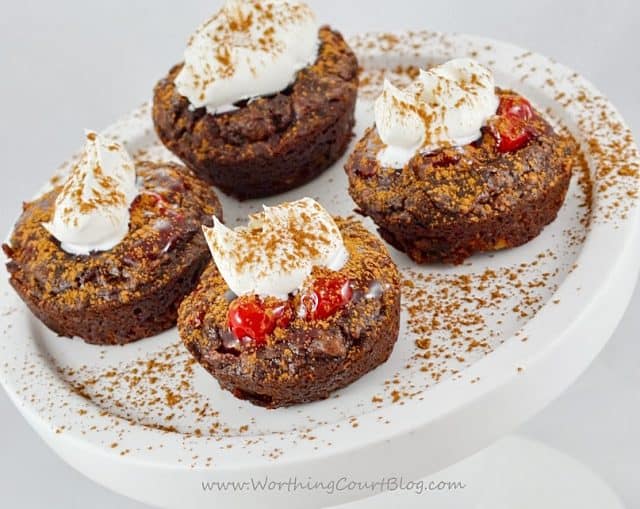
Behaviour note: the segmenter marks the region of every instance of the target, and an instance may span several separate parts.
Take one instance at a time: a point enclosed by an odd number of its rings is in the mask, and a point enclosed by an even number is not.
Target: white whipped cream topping
[[[91,252],[109,250],[118,244],[128,233],[130,216],[129,207],[137,195],[135,165],[129,154],[119,143],[91,131],[86,131],[86,143],[83,154],[73,167],[56,200],[54,214],[51,221],[42,225],[61,243],[62,249],[69,253],[77,255],[85,255]]]
[[[310,274],[314,266],[321,266],[338,271],[349,258],[341,233],[330,214],[318,203],[309,197],[272,207],[265,207],[263,212],[251,215],[247,226],[230,229],[214,218],[214,228],[202,227],[214,260],[222,276],[235,295],[256,294],[264,297],[271,296],[283,299],[287,298],[288,294],[302,287],[304,281]]]
[[[296,73],[316,60],[319,45],[317,24],[313,13],[307,5],[300,2],[281,0],[262,1],[258,0],[227,0],[223,7],[200,27],[191,38],[184,54],[184,66],[176,77],[175,84],[179,93],[188,98],[193,107],[206,107],[208,112],[213,113],[234,109],[232,104],[238,101],[279,92],[295,81]]]
[[[429,153],[448,146],[463,146],[481,137],[481,128],[497,111],[499,100],[495,92],[494,78],[491,72],[472,59],[459,57],[427,71],[420,70],[419,76],[407,87],[401,90],[385,80],[383,93],[375,101],[375,120],[378,133],[386,147],[378,153],[378,161],[385,167],[402,168],[417,153]]]

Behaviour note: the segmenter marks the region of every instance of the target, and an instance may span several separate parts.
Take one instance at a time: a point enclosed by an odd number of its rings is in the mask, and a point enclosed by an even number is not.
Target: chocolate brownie
[[[208,114],[205,108],[192,109],[188,99],[177,92],[174,81],[183,64],[176,65],[156,86],[154,93],[153,118],[157,134],[165,145],[200,176],[226,193],[241,199],[261,197],[280,193],[301,185],[312,179],[342,156],[351,139],[358,82],[356,57],[338,32],[324,27],[319,30],[320,46],[316,63],[298,72],[296,81],[287,89],[275,95],[238,103],[239,110],[217,114]]]
[[[361,213],[372,218],[384,239],[418,263],[441,262],[459,264],[475,252],[496,250],[521,245],[537,236],[545,226],[554,220],[564,200],[570,181],[574,150],[570,140],[557,134],[545,119],[532,109],[523,132],[528,135],[526,140],[513,138],[513,146],[506,146],[499,133],[501,117],[497,116],[484,128],[480,139],[466,146],[446,148],[431,154],[416,154],[403,169],[398,170],[381,166],[376,157],[383,144],[375,128],[369,128],[356,146],[345,167],[349,180],[349,192]],[[528,102],[513,92],[497,90],[501,102],[512,101]]]
[[[348,295],[341,308],[322,319],[308,314],[305,290],[289,297],[289,301],[278,304],[280,310],[284,304],[291,314],[285,324],[277,326],[262,344],[237,339],[228,326],[229,311],[239,299],[233,295],[213,263],[205,270],[196,290],[182,302],[179,313],[178,326],[182,340],[193,355],[219,382],[221,387],[241,398],[262,406],[281,407],[326,398],[333,391],[346,386],[387,360],[398,337],[400,306],[400,282],[398,270],[381,242],[356,220],[336,219],[350,257],[343,268],[336,272],[316,267],[306,283],[313,286],[320,281],[340,281],[342,297],[348,284]]]
[[[110,251],[95,252],[85,256],[73,255],[61,250],[60,243],[41,226],[52,218],[56,198],[61,190],[59,186],[30,203],[26,203],[9,242],[2,247],[10,260],[7,264],[11,284],[36,316],[53,331],[63,336],[78,336],[91,344],[123,344],[154,335],[175,325],[178,306],[184,296],[193,289],[210,256],[201,228],[202,223],[211,223],[212,214],[221,217],[221,206],[214,192],[184,167],[174,164],[158,164],[143,162],[135,166],[141,192],[130,207],[131,216],[129,234]]]

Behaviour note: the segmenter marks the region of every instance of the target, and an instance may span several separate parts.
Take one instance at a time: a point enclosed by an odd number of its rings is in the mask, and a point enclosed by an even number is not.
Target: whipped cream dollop
[[[417,153],[429,153],[445,147],[460,146],[473,142],[481,136],[481,129],[496,112],[499,103],[492,73],[472,59],[460,58],[449,61],[427,71],[420,70],[419,76],[408,86],[402,90],[385,81],[383,91],[375,103],[375,120],[377,132],[386,146],[378,154],[378,161],[385,167],[402,168]]]
[[[205,22],[192,36],[184,53],[184,66],[174,80],[179,93],[188,98],[193,107],[206,107],[208,112],[213,113],[231,110],[237,101],[273,94],[282,90],[295,81],[296,72],[316,61],[319,46],[318,27],[314,14],[306,4],[294,1],[276,0],[267,1],[251,0],[227,0],[222,9]]]
[[[135,164],[122,145],[115,141],[91,131],[86,131],[86,144],[80,159],[74,165],[56,200],[54,214],[51,221],[42,225],[61,243],[61,248],[69,253],[77,255],[86,255],[92,252],[109,250],[118,244],[128,233],[130,216],[129,207],[137,195]]]
[[[256,294],[264,297],[269,296],[285,299],[291,293],[302,287],[304,281],[310,274],[314,266],[321,266],[338,271],[349,258],[341,233],[330,214],[318,203],[309,197],[272,207],[264,206],[263,212],[251,215],[247,226],[230,229],[214,218],[214,228],[202,227],[218,270],[235,295]]]

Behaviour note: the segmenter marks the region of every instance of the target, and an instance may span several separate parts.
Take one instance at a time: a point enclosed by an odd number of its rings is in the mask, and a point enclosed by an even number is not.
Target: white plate
[[[275,507],[285,503],[314,508],[362,497],[361,492],[345,492],[331,496],[320,492],[250,491],[243,493],[201,490],[202,481],[270,479],[329,480],[345,473],[355,479],[377,478],[386,472],[416,478],[438,470],[482,448],[540,410],[580,374],[604,345],[627,305],[638,270],[638,154],[629,131],[612,105],[588,82],[559,63],[507,44],[470,36],[421,32],[359,36],[351,41],[364,69],[357,113],[357,136],[372,122],[371,100],[384,76],[406,82],[409,65],[425,66],[456,56],[470,55],[494,70],[498,85],[521,91],[558,124],[568,128],[583,147],[588,167],[577,173],[558,219],[533,241],[517,249],[475,257],[461,267],[416,267],[401,253],[391,250],[406,279],[416,283],[412,290],[405,286],[403,320],[399,341],[389,362],[328,400],[294,408],[269,411],[233,398],[198,366],[193,364],[174,331],[124,347],[102,348],[56,337],[33,318],[2,277],[0,380],[17,407],[48,444],[75,468],[94,480],[128,496],[163,507],[201,507],[219,503],[229,507]],[[334,214],[351,214],[354,205],[346,192],[343,160],[309,185],[264,201],[270,204],[307,195],[317,198]],[[141,158],[170,158],[154,136],[146,104],[108,130]],[[227,223],[242,220],[263,201],[239,203],[222,196]],[[411,321],[406,307],[421,303],[423,311]],[[429,349],[419,349],[414,340],[426,335],[431,341]]]

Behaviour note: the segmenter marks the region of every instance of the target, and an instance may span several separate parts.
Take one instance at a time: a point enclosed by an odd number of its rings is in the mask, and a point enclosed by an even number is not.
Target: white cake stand
[[[389,491],[380,495],[336,507],[340,509],[386,509],[390,507],[401,507],[405,509],[461,509],[572,509],[623,509],[623,505],[615,493],[601,479],[579,462],[541,443],[517,436],[512,436],[503,439],[467,459],[423,480],[423,484],[404,485],[404,490]],[[459,487],[455,482],[463,482],[464,488]]]

